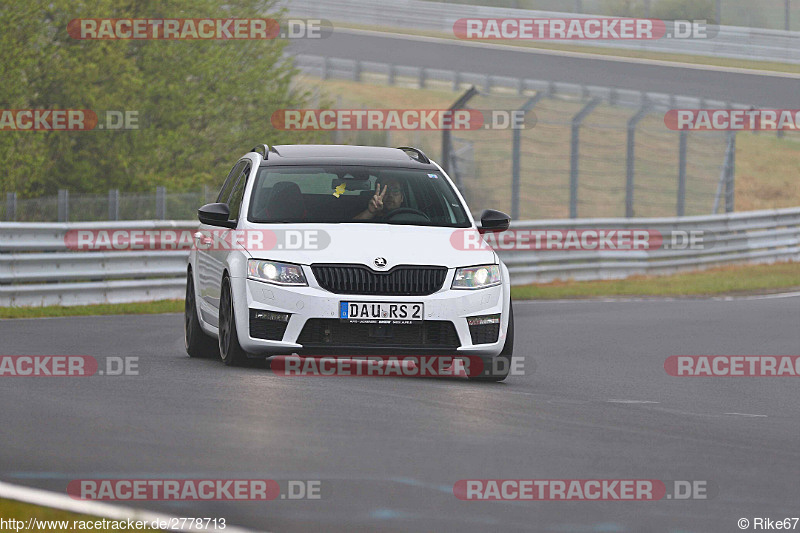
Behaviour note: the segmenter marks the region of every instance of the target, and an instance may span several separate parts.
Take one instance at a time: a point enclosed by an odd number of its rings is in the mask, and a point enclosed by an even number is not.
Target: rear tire
[[[492,358],[483,359],[483,372],[479,375],[470,377],[471,380],[483,382],[499,382],[506,379],[510,371],[513,355],[514,333],[514,320],[512,303],[509,301],[509,320],[506,338],[503,348],[500,354]]]
[[[208,335],[202,330],[197,313],[196,300],[195,292],[193,282],[193,277],[190,271],[187,277],[185,304],[184,331],[185,348],[189,356],[195,358],[204,358],[215,357],[219,355],[219,349],[218,344],[215,339]]]
[[[219,353],[222,360],[227,366],[238,366],[243,364],[248,360],[247,353],[242,349],[238,338],[230,280],[227,276],[223,278],[221,290],[219,316]]]

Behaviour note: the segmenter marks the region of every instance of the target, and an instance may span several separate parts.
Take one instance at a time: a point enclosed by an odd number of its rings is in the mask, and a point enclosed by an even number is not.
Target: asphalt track
[[[512,376],[503,384],[480,384],[461,379],[378,377],[280,377],[264,365],[230,369],[217,361],[189,359],[183,351],[181,315],[86,317],[0,321],[0,353],[6,355],[47,354],[140,357],[141,376],[72,378],[0,377],[0,480],[64,493],[69,480],[91,478],[322,479],[324,499],[315,501],[123,503],[186,517],[227,517],[228,523],[268,531],[390,531],[733,532],[738,518],[799,516],[800,510],[800,430],[798,378],[683,378],[667,376],[662,364],[670,354],[799,355],[800,341],[800,296],[782,298],[723,300],[584,301],[516,303],[516,357],[523,357],[525,374]],[[709,480],[713,497],[709,500],[638,502],[474,502],[455,499],[452,489],[455,481],[472,478]]]
[[[493,75],[556,81],[698,97],[750,105],[783,109],[795,109],[800,103],[800,66],[797,73],[790,76],[747,73],[734,70],[719,70],[707,67],[672,66],[603,57],[583,57],[587,54],[563,54],[515,47],[398,35],[345,29],[336,29],[328,39],[292,41],[289,52],[390,63],[409,66],[444,69]]]

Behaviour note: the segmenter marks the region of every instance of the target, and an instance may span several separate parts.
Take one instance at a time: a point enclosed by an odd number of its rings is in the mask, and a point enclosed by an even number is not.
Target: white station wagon
[[[218,356],[230,366],[255,357],[296,354],[301,356],[422,355],[469,358],[479,357],[483,363],[480,373],[470,378],[498,382],[508,377],[513,349],[513,316],[508,269],[488,245],[467,249],[457,243],[465,232],[505,231],[510,217],[497,211],[484,211],[478,228],[459,192],[443,169],[418,149],[327,145],[260,146],[240,158],[224,182],[216,202],[199,208],[200,225],[189,260],[185,312],[185,344],[190,357]]]

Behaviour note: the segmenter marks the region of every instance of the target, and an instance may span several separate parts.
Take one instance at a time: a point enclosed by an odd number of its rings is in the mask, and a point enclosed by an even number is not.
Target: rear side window
[[[243,168],[241,173],[238,177],[229,197],[227,201],[230,211],[229,220],[238,220],[243,200],[244,193],[250,169],[250,165],[248,164]]]
[[[232,190],[245,165],[247,165],[247,161],[241,161],[234,166],[224,183],[218,195],[217,202],[220,203],[226,202],[230,198]]]

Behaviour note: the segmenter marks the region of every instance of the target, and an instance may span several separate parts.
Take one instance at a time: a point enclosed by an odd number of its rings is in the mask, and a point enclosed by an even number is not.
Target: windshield
[[[463,206],[450,185],[439,171],[360,166],[293,166],[289,167],[264,167],[260,169],[253,188],[248,220],[257,223],[373,223],[449,227],[470,227],[469,219]]]

